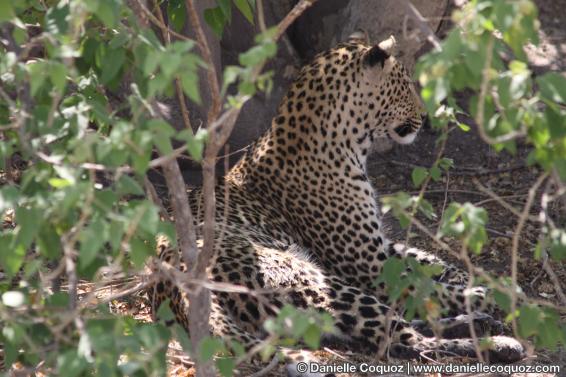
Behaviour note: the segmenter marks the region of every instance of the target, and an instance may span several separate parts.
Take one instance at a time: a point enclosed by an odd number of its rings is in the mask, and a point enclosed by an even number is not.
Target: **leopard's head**
[[[390,38],[375,45],[364,49],[361,54],[360,65],[361,80],[360,85],[361,92],[366,94],[362,105],[366,108],[369,114],[368,120],[372,135],[372,139],[379,138],[387,138],[401,144],[409,144],[413,142],[426,117],[422,103],[411,78],[404,66],[392,54],[395,44],[394,37]]]

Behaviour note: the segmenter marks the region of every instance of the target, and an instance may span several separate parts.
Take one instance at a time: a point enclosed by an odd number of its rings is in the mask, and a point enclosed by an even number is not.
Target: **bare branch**
[[[158,208],[161,216],[165,219],[168,219],[168,213],[157,193],[154,186],[147,176],[144,176],[144,185],[146,193],[146,194],[151,200]]]
[[[436,50],[441,50],[440,41],[428,24],[426,19],[425,19],[414,5],[409,1],[405,0],[407,11],[411,18],[412,18],[416,21],[417,25],[421,31],[426,37],[429,42],[433,45]]]
[[[139,20],[144,26],[149,27],[147,20],[151,21],[155,25],[161,29],[165,26],[167,33],[168,33],[182,40],[192,41],[192,39],[169,28],[163,23],[161,23],[159,19],[143,4],[142,0],[128,0],[129,5],[133,8]],[[144,12],[140,15],[139,11]]]
[[[199,252],[197,247],[196,238],[195,227],[189,205],[187,200],[185,187],[177,161],[174,160],[164,165],[163,170],[164,174],[170,194],[175,220],[175,226],[182,257],[184,262],[190,270],[189,278],[200,277],[203,272],[196,276],[194,268],[199,257]],[[190,337],[195,359],[198,359],[198,354],[202,340],[209,335],[210,293],[209,289],[197,289],[188,293],[190,304],[188,310]],[[197,377],[211,377],[215,375],[213,365],[209,362],[196,364],[197,373]]]
[[[482,80],[481,84],[476,115],[474,119],[477,125],[480,137],[488,144],[497,144],[507,142],[526,135],[522,131],[516,131],[510,132],[504,135],[493,138],[487,134],[484,125],[485,120],[484,117],[485,102],[489,87],[491,66],[493,59],[495,36],[491,35],[490,36],[486,49],[487,51],[484,66],[482,72]]]
[[[277,354],[275,354],[269,364],[262,369],[250,375],[249,377],[263,377],[269,375],[270,372],[277,366],[279,362],[279,358]]]
[[[275,38],[277,41],[281,37],[288,27],[301,15],[318,0],[301,0],[285,17],[277,26],[277,30]]]
[[[517,287],[518,259],[519,240],[524,226],[527,220],[538,189],[548,176],[546,172],[540,176],[529,190],[527,200],[519,218],[518,223],[515,229],[512,241],[511,262],[511,273],[512,287]],[[515,289],[513,288],[511,298],[511,313],[513,314],[512,319],[512,327],[515,334],[518,334],[516,319],[517,294]]]
[[[221,108],[221,99],[219,85],[217,77],[217,74],[210,49],[207,42],[198,14],[194,5],[194,0],[186,0],[186,8],[189,16],[190,22],[194,29],[199,48],[202,55],[203,59],[207,65],[207,78],[212,101],[207,118],[209,123],[215,120],[220,112]]]
[[[182,87],[181,82],[179,77],[175,77],[175,86],[177,97],[178,102],[181,109],[181,112],[185,128],[192,131],[191,123],[189,117],[189,113],[186,105],[185,98]],[[162,34],[163,39],[167,45],[171,43],[171,34],[172,30],[169,29],[165,23],[164,17],[159,4],[158,0],[154,0],[154,7],[157,14],[158,19]]]
[[[263,0],[257,0],[256,3],[258,24],[261,32],[265,32],[266,30],[265,17],[263,5]]]

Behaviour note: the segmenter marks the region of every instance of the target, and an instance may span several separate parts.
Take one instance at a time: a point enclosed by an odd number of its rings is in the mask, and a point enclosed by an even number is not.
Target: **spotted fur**
[[[384,284],[374,285],[387,259],[413,257],[423,264],[440,264],[444,271],[434,278],[438,281],[436,297],[449,315],[464,314],[464,286],[467,275],[430,253],[390,242],[384,234],[376,194],[366,174],[367,154],[377,138],[388,138],[402,144],[412,143],[422,123],[422,107],[410,78],[401,64],[384,48],[357,43],[346,43],[320,54],[301,71],[281,103],[269,129],[218,184],[215,254],[208,270],[210,279],[215,282],[226,282],[273,293],[266,294],[267,303],[247,294],[220,292],[213,293],[213,310],[210,324],[213,334],[224,338],[237,340],[249,349],[259,344],[263,336],[262,323],[287,302],[299,308],[315,308],[332,314],[341,339],[364,344],[368,352],[375,352],[382,347],[401,357],[417,357],[422,350],[436,350],[464,356],[476,356],[471,339],[436,339],[423,323],[409,323],[387,306],[387,293]],[[168,297],[177,320],[188,330],[187,308],[189,304],[183,291],[164,278],[151,293],[154,310]],[[522,356],[522,347],[511,338],[493,337],[492,358],[510,361]],[[202,193],[199,189],[189,192],[191,208],[198,222],[202,222]],[[485,288],[477,287],[470,291],[474,311],[486,306]],[[476,318],[479,334],[493,331],[495,322],[489,317]],[[458,331],[445,331],[446,336],[467,337],[468,317]],[[176,260],[176,251],[164,246],[160,259]]]

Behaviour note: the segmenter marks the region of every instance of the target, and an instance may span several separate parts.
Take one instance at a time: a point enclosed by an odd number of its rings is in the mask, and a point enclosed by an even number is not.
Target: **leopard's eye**
[[[404,137],[414,131],[413,125],[407,122],[395,128],[394,130],[400,137]]]

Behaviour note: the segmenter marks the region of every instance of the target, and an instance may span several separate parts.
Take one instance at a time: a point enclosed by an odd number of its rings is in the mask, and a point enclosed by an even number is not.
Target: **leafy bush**
[[[538,42],[539,23],[535,6],[531,0],[510,1],[502,0],[472,0],[451,15],[455,26],[438,47],[420,59],[415,74],[422,87],[421,95],[429,114],[433,114],[432,123],[441,132],[440,141],[445,140],[451,126],[456,124],[465,133],[472,127],[462,123],[460,115],[471,114],[482,139],[497,151],[515,152],[519,141],[532,147],[526,162],[529,166],[539,165],[544,171],[533,185],[522,212],[518,214],[518,224],[513,236],[511,290],[507,277],[491,278],[489,284],[497,290],[494,298],[509,314],[507,318],[512,324],[517,336],[525,338],[532,336],[535,344],[550,347],[566,343],[566,324],[554,320],[564,308],[549,302],[540,306],[529,303],[520,304],[512,287],[517,287],[518,241],[526,221],[531,212],[536,193],[540,194],[543,181],[548,183],[541,197],[541,233],[534,257],[539,258],[547,253],[556,261],[563,261],[566,254],[566,244],[564,235],[564,219],[548,213],[543,201],[557,201],[564,193],[566,174],[566,79],[558,73],[549,72],[537,77],[529,69],[525,47]],[[442,216],[442,221],[436,239],[447,235],[461,239],[465,249],[478,254],[487,240],[486,227],[488,212],[469,203],[450,203]],[[426,177],[437,180],[441,169],[443,159],[439,155],[439,160],[430,168],[418,167],[413,172],[413,181],[418,186],[427,184]],[[407,213],[409,197],[388,198],[387,203],[406,226],[411,220]],[[464,91],[472,94],[467,108],[462,108],[456,101],[455,94]],[[421,196],[412,198],[416,208],[422,209],[426,202]]]
[[[160,220],[159,209],[145,193],[152,188],[144,176],[150,170],[186,151],[195,161],[202,161],[207,131],[177,130],[156,115],[154,103],[157,98],[176,95],[184,101],[185,96],[194,104],[201,104],[198,69],[208,67],[193,41],[178,34],[185,27],[187,10],[184,1],[169,1],[166,7],[172,30],[159,22],[161,2],[154,2],[151,10],[118,0],[85,0],[55,1],[20,0],[0,2],[0,26],[2,42],[0,49],[0,120],[2,135],[0,142],[0,169],[7,184],[0,188],[0,211],[15,228],[6,227],[0,234],[0,265],[2,269],[0,315],[3,324],[0,338],[7,366],[17,360],[26,366],[35,366],[43,360],[42,368],[54,375],[76,376],[94,372],[98,375],[165,375],[165,352],[172,332],[160,324],[139,323],[127,316],[117,316],[109,311],[106,298],[98,298],[93,292],[117,276],[137,276],[155,249],[155,235],[164,234],[175,244],[175,230],[171,223]],[[269,74],[254,74],[276,51],[272,29],[258,36],[258,44],[240,57],[242,67],[229,67],[225,74],[225,87],[238,80],[239,94],[229,97],[229,104],[239,106],[259,89],[269,89]],[[219,6],[204,13],[216,32],[220,16],[222,27],[230,19],[232,1],[218,1]],[[254,2],[234,0],[233,5],[253,22]],[[86,290],[93,290],[79,300],[80,281],[92,282]],[[140,284],[123,279],[126,290]],[[60,290],[60,276],[65,272],[67,284]],[[13,169],[18,161],[24,164],[23,169]],[[169,43],[172,33],[178,38]]]

